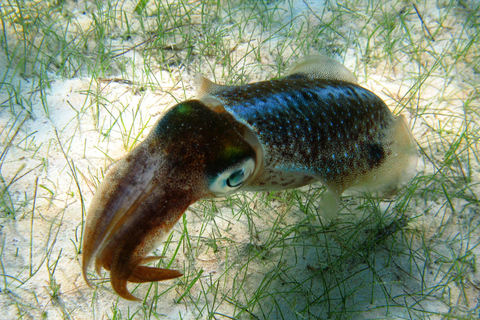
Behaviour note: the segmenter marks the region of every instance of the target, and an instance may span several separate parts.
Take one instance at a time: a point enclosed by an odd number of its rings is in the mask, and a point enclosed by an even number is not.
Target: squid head
[[[257,157],[255,147],[245,139],[244,128],[232,120],[230,115],[220,108],[212,109],[199,100],[191,100],[179,104],[168,111],[156,124],[147,138],[109,171],[97,191],[89,209],[84,235],[83,250],[83,275],[89,284],[87,273],[92,262],[98,274],[102,268],[109,270],[112,287],[121,297],[132,300],[138,300],[127,290],[127,282],[148,282],[170,279],[182,276],[179,271],[144,266],[145,263],[160,258],[146,256],[170,230],[190,205],[200,199],[226,195],[238,189],[252,177],[257,168]]]

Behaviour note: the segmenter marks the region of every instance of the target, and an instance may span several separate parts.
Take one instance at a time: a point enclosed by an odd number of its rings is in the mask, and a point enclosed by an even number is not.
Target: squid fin
[[[201,99],[209,95],[215,95],[216,93],[224,91],[234,87],[233,86],[229,86],[217,84],[211,81],[201,74],[197,74],[195,77],[195,81],[196,93],[198,99]]]
[[[298,76],[305,77],[312,79],[339,80],[357,84],[357,79],[347,68],[335,60],[321,55],[309,56],[304,57],[294,64],[286,77],[294,77]]]
[[[389,155],[380,167],[370,172],[362,177],[362,181],[355,186],[356,188],[370,190],[379,190],[385,192],[390,192],[396,189],[405,182],[410,180],[415,175],[418,157],[418,153],[416,149],[416,142],[402,115],[395,117],[394,122],[389,130],[386,134],[386,140],[384,143],[388,151]]]
[[[323,194],[318,207],[318,210],[322,216],[330,220],[333,220],[337,215],[339,211],[340,195],[342,193],[339,193],[333,189],[329,187],[328,186],[328,191]]]

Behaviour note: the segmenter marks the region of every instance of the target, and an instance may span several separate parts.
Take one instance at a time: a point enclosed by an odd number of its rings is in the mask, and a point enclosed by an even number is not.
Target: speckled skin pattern
[[[394,117],[383,101],[373,93],[355,84],[339,81],[291,76],[283,79],[260,82],[236,87],[228,87],[211,95],[222,103],[225,109],[251,128],[256,133],[264,148],[264,170],[243,189],[283,189],[305,184],[317,179],[343,190],[359,176],[380,165],[388,155],[389,150],[385,146],[385,129],[391,125]]]

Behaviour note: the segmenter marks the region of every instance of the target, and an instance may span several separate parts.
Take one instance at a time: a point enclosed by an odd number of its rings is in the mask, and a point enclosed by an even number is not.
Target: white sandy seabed
[[[223,292],[216,297],[207,294],[196,306],[187,298],[175,303],[186,289],[174,281],[158,284],[158,291],[171,289],[154,302],[148,297],[145,304],[118,299],[107,281],[96,290],[87,287],[81,275],[79,248],[82,228],[82,196],[87,208],[104,171],[136,143],[135,137],[142,139],[163,111],[180,101],[194,96],[193,78],[198,69],[182,62],[164,68],[144,60],[143,47],[127,50],[144,41],[144,35],[134,35],[126,41],[113,36],[104,42],[123,53],[124,69],[111,67],[105,75],[92,77],[84,70],[80,76],[65,78],[55,72],[55,67],[48,70],[49,88],[45,97],[38,89],[39,78],[34,71],[24,74],[17,73],[4,49],[0,51],[0,72],[3,82],[0,94],[1,170],[4,210],[1,214],[0,308],[9,319],[70,318],[79,319],[134,318],[185,319],[209,317],[199,304],[215,306],[217,320],[233,317],[240,312],[228,298],[236,277],[225,277]],[[282,259],[298,259],[262,292],[258,289],[280,264],[273,252],[270,263],[259,257],[249,262],[249,268],[244,277],[244,303],[254,294],[263,293],[265,305],[276,305],[269,318],[299,319],[299,309],[308,317],[335,318],[337,313],[357,319],[386,318],[442,318],[444,313],[474,318],[480,316],[480,274],[478,270],[479,214],[478,200],[472,201],[451,190],[449,186],[420,179],[407,213],[418,218],[409,222],[404,240],[410,255],[392,255],[379,248],[371,265],[378,278],[365,280],[361,274],[364,266],[352,257],[337,271],[338,290],[332,290],[330,298],[324,296],[325,277],[304,276],[309,280],[302,283],[302,276],[326,266],[307,242],[302,254],[297,252],[301,247],[282,253]],[[471,97],[478,93],[478,38],[464,51],[461,59],[448,58],[456,46],[468,43],[475,32],[466,27],[466,17],[475,4],[453,9],[440,21],[448,2],[417,3],[425,23],[433,29],[443,26],[427,46],[451,64],[435,68],[436,55],[422,53],[423,65],[435,70],[424,79],[412,105],[429,111],[418,117],[407,108],[402,111],[409,121],[422,153],[417,170],[419,176],[433,176],[452,155],[447,152],[468,153],[479,143],[471,140],[471,148],[462,145],[456,152],[450,146],[460,128],[479,129],[479,102]],[[233,19],[218,19],[215,26],[228,26],[231,30],[224,40],[236,45],[230,59],[241,61],[231,70],[205,64],[204,74],[221,82],[228,74],[246,74],[248,83],[277,76],[274,66],[280,54],[284,60],[321,51],[318,47],[296,53],[295,43],[288,40],[302,27],[301,20],[321,27],[320,12],[325,22],[334,17],[331,7],[315,1],[273,2],[264,6],[265,10],[275,10],[280,25],[293,21],[274,37],[259,28],[254,17],[244,26],[249,42],[238,41]],[[266,206],[249,192],[235,199],[259,215],[238,217],[226,201],[218,201],[216,215],[205,224],[204,207],[212,206],[211,201],[195,207],[175,228],[172,243],[184,240],[181,236],[186,230],[194,241],[202,228],[206,228],[205,236],[220,230],[236,247],[261,246],[278,215],[283,215],[281,224],[294,225],[306,217],[299,207],[291,208],[279,199]],[[356,40],[338,59],[356,73],[360,84],[381,96],[393,108],[401,108],[395,99],[409,96],[409,91],[419,83],[419,64],[401,62],[409,60],[407,50],[399,50],[395,61],[377,60],[369,65],[361,54],[372,39],[351,36],[363,26],[375,33],[375,24],[369,25],[364,6],[358,6],[358,20],[346,20],[338,29],[339,34],[348,35]],[[189,288],[191,296],[201,296],[210,280],[225,274],[226,250],[215,252],[199,244],[194,253],[181,249],[173,264],[177,267],[203,271],[202,278]],[[472,198],[480,195],[478,157],[470,153],[470,182],[462,185],[458,176],[462,171],[461,164],[453,164],[446,180],[453,181]],[[85,3],[67,1],[70,13],[75,17],[77,30],[88,30],[93,22],[95,9]],[[406,19],[420,47],[426,47],[425,31],[414,13]],[[232,250],[228,259],[236,262],[229,272],[243,272],[241,250]],[[11,47],[18,41],[18,28],[10,21],[4,32]],[[257,305],[237,317],[242,318],[266,318],[261,305]],[[133,16],[134,3],[118,3],[115,14]],[[470,268],[458,279],[445,284],[444,280],[464,268]],[[380,5],[385,11],[400,12],[400,3]],[[150,287],[146,283],[136,290],[136,296],[144,297]],[[446,264],[453,251],[464,259]],[[10,83],[25,100],[17,100],[8,87]],[[261,59],[248,52],[261,44]],[[289,280],[302,288],[282,289]],[[469,101],[472,115],[465,116],[465,101]],[[260,235],[251,239],[252,221]],[[339,219],[352,220],[359,225],[358,217],[347,215]],[[445,140],[435,133],[439,127],[446,132]],[[341,314],[341,305],[357,312]],[[351,289],[345,298],[341,292],[344,285]],[[380,209],[388,210],[389,202],[380,202]],[[306,300],[315,306],[305,313]],[[344,45],[342,38],[330,46]],[[301,291],[305,296],[283,293]],[[174,244],[165,255],[173,255]],[[311,223],[317,228],[326,221]],[[139,28],[132,19],[131,29]],[[446,206],[446,193],[452,194]],[[285,47],[279,54],[278,47],[283,43]],[[182,52],[174,56],[182,61]],[[387,296],[401,298],[388,301]],[[344,201],[357,201],[349,196]],[[185,5],[194,7],[194,2]]]

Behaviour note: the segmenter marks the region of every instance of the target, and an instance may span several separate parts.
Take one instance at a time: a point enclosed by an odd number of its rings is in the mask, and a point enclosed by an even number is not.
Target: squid
[[[182,276],[180,271],[146,266],[148,262],[161,258],[148,255],[169,232],[190,205],[203,198],[223,197],[238,191],[282,190],[319,182],[327,186],[327,190],[320,203],[320,207],[330,219],[336,215],[340,195],[348,188],[385,188],[398,184],[415,169],[417,155],[414,139],[403,116],[395,116],[378,96],[357,84],[355,76],[341,64],[330,58],[319,56],[310,56],[299,60],[284,78],[236,86],[217,85],[199,74],[196,78],[197,98],[179,103],[167,111],[155,124],[145,140],[110,169],[96,192],[88,210],[83,239],[82,271],[86,282],[90,285],[88,273],[92,264],[99,275],[102,269],[109,271],[111,284],[117,295],[129,300],[138,300],[127,288],[128,283],[145,283],[172,279]]]

